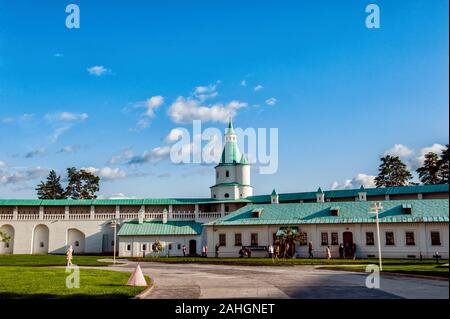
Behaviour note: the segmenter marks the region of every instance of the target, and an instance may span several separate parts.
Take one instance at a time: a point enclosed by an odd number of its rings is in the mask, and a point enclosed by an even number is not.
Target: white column
[[[199,212],[199,205],[197,204],[195,204],[194,217],[195,221],[197,219]]]
[[[168,220],[172,220],[173,218],[173,206],[171,203],[168,208]]]
[[[120,205],[116,205],[115,210],[115,217],[116,219],[120,219]]]
[[[69,219],[69,216],[70,210],[68,205],[65,206],[64,215],[64,219],[67,220]]]
[[[387,193],[385,196],[385,200],[390,200],[390,197]]]
[[[13,220],[17,220],[18,218],[18,206],[15,206],[13,209]]]
[[[95,207],[96,206],[92,205],[90,207],[90,218],[91,220],[95,218]]]
[[[44,218],[44,206],[40,206],[39,209],[39,220],[43,220]]]
[[[221,217],[224,217],[225,213],[225,204],[223,203],[220,204],[220,209]]]

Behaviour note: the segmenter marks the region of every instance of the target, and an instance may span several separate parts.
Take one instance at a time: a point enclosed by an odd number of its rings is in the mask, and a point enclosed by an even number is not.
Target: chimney
[[[325,202],[325,195],[321,188],[319,186],[319,188],[316,193],[316,201],[319,202]]]
[[[367,193],[363,185],[362,184],[358,192],[358,197],[359,201],[367,201]]]
[[[279,196],[276,192],[274,188],[271,194],[271,204],[278,204],[279,202]]]

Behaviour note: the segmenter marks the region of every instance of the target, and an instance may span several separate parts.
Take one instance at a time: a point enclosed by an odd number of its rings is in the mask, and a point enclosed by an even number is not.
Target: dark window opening
[[[219,234],[219,245],[222,246],[226,246],[226,234]]]
[[[386,245],[395,245],[394,237],[394,233],[392,232],[386,232]]]
[[[251,246],[258,246],[258,234],[256,233],[252,233],[251,236]]]
[[[229,198],[229,193],[225,193],[224,196],[225,198]]]
[[[328,233],[321,233],[321,245],[323,246],[327,246],[328,244]]]
[[[227,169],[226,173],[226,177],[229,177],[229,171]]]
[[[236,233],[235,236],[235,246],[242,246],[242,234],[240,233]]]
[[[406,232],[405,236],[406,238],[406,245],[411,246],[415,245],[415,243],[414,232]]]
[[[369,246],[373,246],[375,244],[374,241],[374,233],[372,232],[366,232],[366,245]]]
[[[431,232],[431,245],[441,245],[440,236],[440,232]]]
[[[338,234],[337,232],[333,232],[332,234],[331,232],[331,245],[338,245],[339,243]]]

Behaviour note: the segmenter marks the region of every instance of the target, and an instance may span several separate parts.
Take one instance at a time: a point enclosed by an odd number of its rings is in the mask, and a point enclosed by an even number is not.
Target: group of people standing
[[[355,243],[349,244],[350,243],[346,243],[345,247],[344,245],[342,242],[339,246],[339,257],[340,259],[349,258],[356,259],[356,245]],[[326,258],[328,259],[332,259],[330,246],[327,246],[326,251]],[[310,242],[310,250],[309,248],[310,253],[309,257],[312,258],[312,245]]]

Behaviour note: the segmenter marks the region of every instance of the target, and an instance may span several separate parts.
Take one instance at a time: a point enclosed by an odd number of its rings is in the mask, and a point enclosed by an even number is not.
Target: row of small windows
[[[234,236],[234,246],[242,246],[242,234],[240,233],[235,233]],[[258,246],[258,233],[251,233],[250,236],[250,245],[253,246]],[[221,246],[225,246],[227,245],[227,241],[226,234],[219,234],[219,245]]]
[[[431,245],[433,246],[437,246],[441,245],[440,234],[441,233],[437,231],[434,231],[430,232],[431,241]],[[409,231],[405,232],[405,242],[407,246],[413,246],[416,244],[415,241],[415,233],[411,231],[412,232]],[[395,239],[394,232],[385,232],[385,245],[387,246],[391,246],[395,245]],[[366,232],[366,244],[367,246],[371,246],[375,245],[375,237],[373,232]]]
[[[141,251],[148,251],[148,247],[151,247],[151,251],[156,251],[156,246],[155,244],[149,245],[145,244],[141,244]],[[131,251],[132,247],[132,245],[131,244],[127,244],[126,247],[126,251]],[[171,243],[167,244],[168,250],[173,250],[173,244]],[[182,245],[179,243],[176,244],[176,249],[179,250],[183,249],[182,248]]]
[[[339,245],[339,236],[337,232],[331,232],[331,242],[329,241],[328,232],[321,232],[321,246],[335,245]],[[440,232],[436,231],[432,231],[430,234],[431,238],[431,246],[437,246],[441,245]],[[406,245],[411,246],[415,246],[415,232],[406,231],[405,234],[405,241]],[[385,232],[385,245],[390,246],[395,245],[394,232]],[[366,246],[375,246],[375,241],[374,232],[366,232]],[[298,242],[300,246],[306,246],[308,242],[308,237],[306,232],[300,232]],[[242,246],[242,233],[234,233],[234,246]],[[250,233],[250,241],[252,246],[258,246],[258,233]],[[226,246],[226,234],[219,234],[219,246]],[[276,234],[274,232],[273,237],[273,242],[275,242],[277,238]]]

